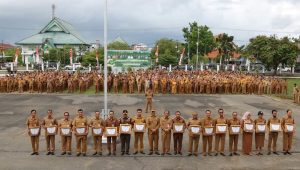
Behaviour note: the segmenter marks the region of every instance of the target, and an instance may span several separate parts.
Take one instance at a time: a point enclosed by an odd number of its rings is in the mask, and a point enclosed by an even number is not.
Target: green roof
[[[35,45],[39,45],[43,44],[46,40],[50,40],[55,45],[66,45],[64,44],[73,45],[89,45],[79,34],[74,28],[72,25],[67,22],[56,17],[54,17],[39,33],[31,36],[15,43],[18,45],[31,45],[31,44]]]
[[[120,37],[118,37],[115,39],[110,43],[118,42],[119,43],[128,44],[125,40]]]

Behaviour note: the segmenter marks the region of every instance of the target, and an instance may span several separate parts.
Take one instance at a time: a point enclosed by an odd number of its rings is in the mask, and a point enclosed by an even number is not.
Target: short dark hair
[[[278,111],[274,109],[274,110],[271,111],[273,112],[271,113],[276,112]]]
[[[217,110],[219,111],[217,112],[223,111],[225,111],[221,108]]]
[[[48,109],[48,112],[53,112],[52,109]]]
[[[69,116],[69,112],[64,112],[64,116],[66,116],[66,113],[68,117]]]
[[[207,109],[209,110],[204,111],[207,112],[211,112],[211,110]]]
[[[287,112],[291,111],[291,109],[287,109],[286,113],[289,113]]]
[[[175,114],[177,113],[181,114],[181,112],[180,111],[176,111]]]
[[[127,110],[123,110],[123,113],[128,113],[128,111]]]
[[[140,112],[138,111],[142,112],[142,109],[138,108],[140,109],[137,109],[137,112]]]
[[[111,112],[114,113],[114,112],[115,111],[111,110],[108,112],[111,113]]]
[[[78,109],[78,112],[83,112],[83,109]]]
[[[263,112],[262,111],[258,111],[258,115],[263,115]]]
[[[32,112],[30,113],[35,112],[37,111],[34,109],[30,111]]]

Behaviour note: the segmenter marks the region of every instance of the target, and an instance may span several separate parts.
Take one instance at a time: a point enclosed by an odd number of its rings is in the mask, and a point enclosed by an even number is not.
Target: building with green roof
[[[91,45],[86,41],[84,40],[71,24],[59,18],[55,17],[53,17],[53,19],[39,32],[38,33],[23,39],[14,44],[18,45],[22,47],[22,55],[23,61],[31,63],[37,61],[37,54],[36,50],[38,47],[39,51],[47,52],[48,48],[62,48],[66,45],[68,45],[75,49],[77,55],[79,55],[79,52],[80,48],[84,46],[88,48]]]

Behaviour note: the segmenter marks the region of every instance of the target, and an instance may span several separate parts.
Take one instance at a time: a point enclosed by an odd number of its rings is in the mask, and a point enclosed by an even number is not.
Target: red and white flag
[[[159,51],[159,46],[157,44],[156,49],[155,55],[156,57],[156,65],[158,63],[158,59]]]
[[[18,49],[17,47],[15,54],[15,58],[14,62],[15,62],[17,66],[18,63],[18,57],[20,53],[19,47]]]
[[[96,57],[97,67],[99,64],[99,52],[100,51],[96,50]]]
[[[39,49],[40,48],[36,47],[36,63],[39,63]]]
[[[70,52],[70,65],[74,64],[73,63],[73,51],[71,47]]]

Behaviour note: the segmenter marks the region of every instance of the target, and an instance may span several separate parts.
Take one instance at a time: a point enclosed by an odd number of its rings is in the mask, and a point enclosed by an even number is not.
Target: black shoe
[[[93,156],[97,155],[97,152],[95,152],[94,151]]]
[[[139,153],[144,154],[146,154],[142,151]]]
[[[111,156],[111,153],[108,153],[107,156]]]
[[[54,152],[51,152],[51,155],[54,155]]]
[[[194,154],[196,153],[192,154],[197,157],[198,155],[199,154]]]
[[[37,152],[33,152],[29,155],[35,155],[36,153]]]
[[[192,156],[192,153],[190,153],[186,156]]]
[[[81,153],[77,153],[76,155],[77,157],[81,155]]]
[[[287,152],[282,153],[285,155],[287,155]]]
[[[234,155],[239,156],[241,155],[239,154],[235,152],[234,151]]]
[[[271,152],[268,152],[267,155],[271,155]]]
[[[165,154],[166,153],[162,153],[161,156],[164,156]]]
[[[62,152],[61,155],[65,155],[66,153],[67,152]]]
[[[126,152],[122,152],[121,155],[123,156],[125,153]]]
[[[86,156],[86,153],[83,153],[83,156]]]
[[[210,153],[207,154],[210,156],[212,156],[212,154]]]
[[[155,153],[156,155],[160,155],[160,154],[157,150]]]
[[[292,155],[292,153],[288,151],[287,150],[287,154]]]
[[[102,152],[99,152],[98,155],[101,156],[102,156]]]
[[[70,152],[67,153],[68,155],[72,155],[72,153]]]
[[[174,155],[177,155],[177,152],[175,150]]]
[[[233,156],[232,152],[231,154],[230,152],[229,156]]]
[[[218,156],[218,153],[217,153],[213,156]],[[210,155],[210,154],[209,153],[209,155]]]
[[[219,153],[221,154],[219,155],[226,156],[224,153]]]
[[[138,152],[137,151],[132,154],[136,155]]]
[[[179,155],[182,155],[182,152],[178,152]]]
[[[148,155],[153,155],[153,152],[149,152]]]
[[[273,152],[273,154],[278,155],[280,154],[277,152]]]
[[[35,152],[35,155],[39,155],[39,153],[37,152]]]
[[[47,152],[47,154],[45,155],[50,155],[51,153],[52,152]]]
[[[171,153],[168,152],[165,154],[169,155],[173,155]]]
[[[130,153],[128,152],[126,152],[126,155],[130,155]]]

